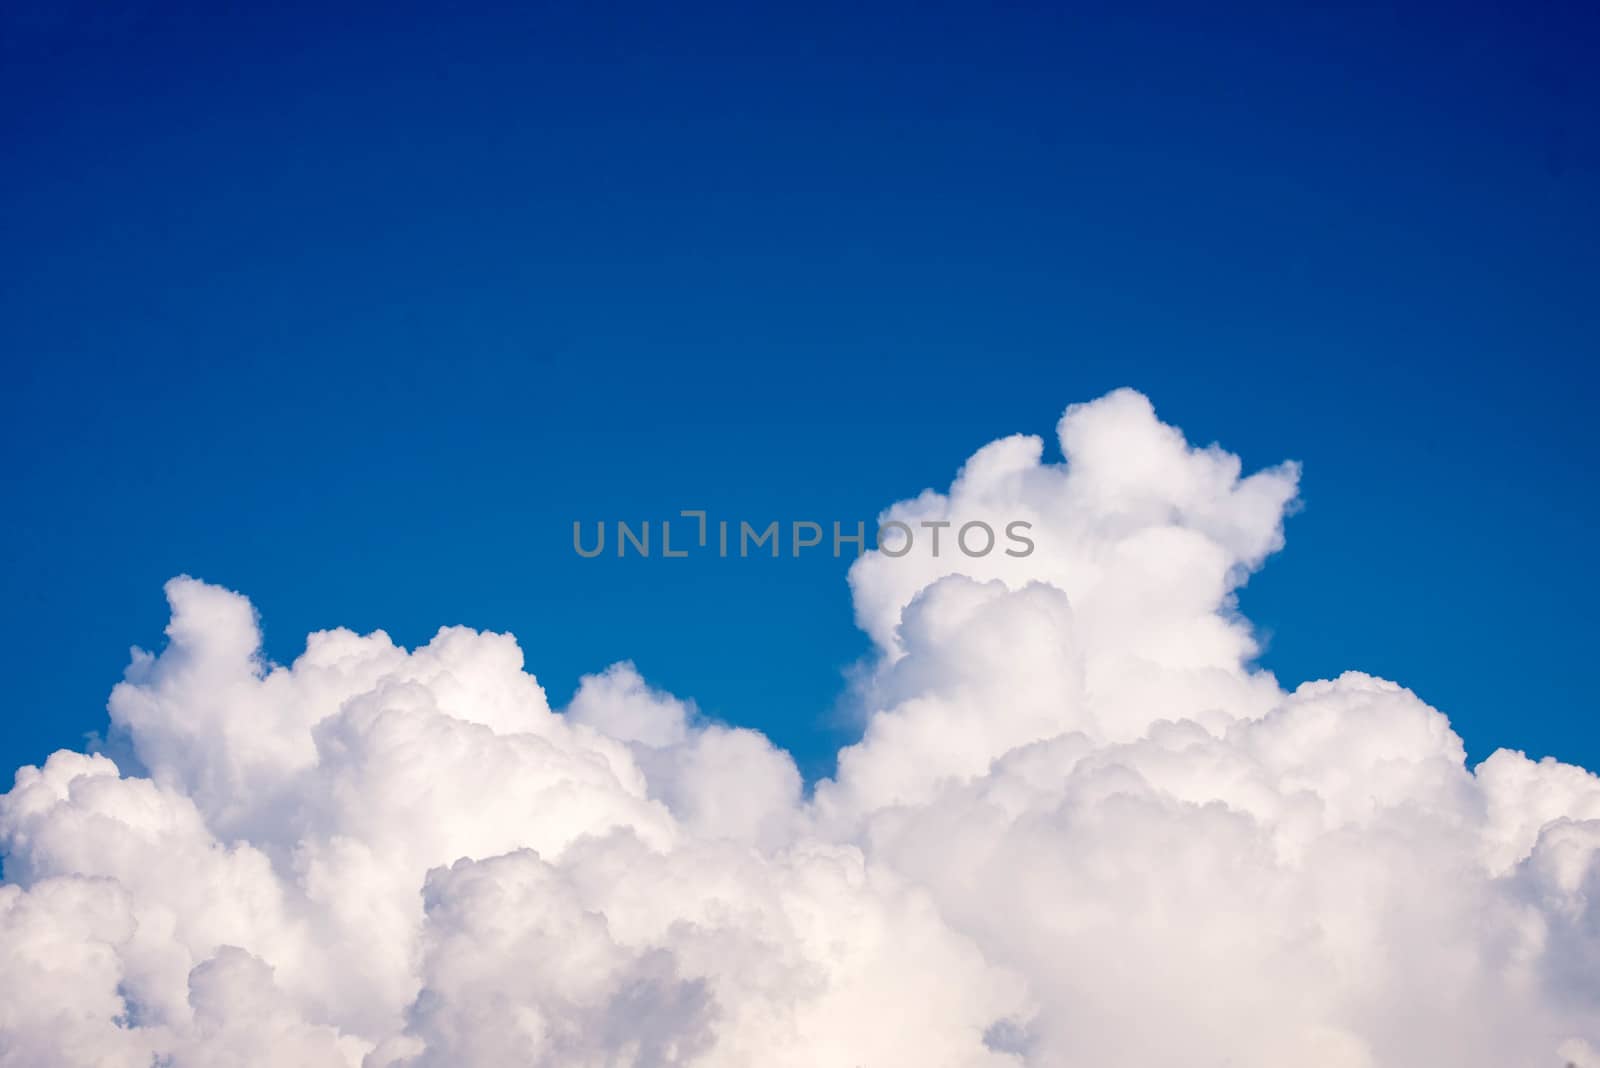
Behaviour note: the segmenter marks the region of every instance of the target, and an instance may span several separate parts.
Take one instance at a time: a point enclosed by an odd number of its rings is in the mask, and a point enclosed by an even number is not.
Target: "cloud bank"
[[[1241,1068],[1600,1066],[1600,780],[1583,769],[1502,750],[1472,770],[1446,718],[1399,685],[1355,672],[1288,691],[1252,664],[1257,649],[1232,594],[1281,542],[1299,471],[1290,464],[1244,476],[1236,456],[1191,445],[1126,389],[1066,411],[1058,430],[1064,461],[1046,463],[1040,438],[1008,437],[973,454],[949,488],[892,506],[885,519],[1033,521],[1039,547],[1030,557],[862,557],[849,573],[858,621],[875,644],[864,735],[809,795],[790,757],[756,732],[702,721],[688,703],[652,688],[626,663],[585,679],[569,708],[553,711],[512,636],[449,627],[412,652],[379,633],[317,632],[291,666],[264,663],[255,611],[243,596],[187,577],[170,581],[166,648],[136,655],[108,703],[118,758],[63,751],[21,770],[0,802],[0,1065],[135,1068],[705,1065],[819,1068],[1225,1065]]]

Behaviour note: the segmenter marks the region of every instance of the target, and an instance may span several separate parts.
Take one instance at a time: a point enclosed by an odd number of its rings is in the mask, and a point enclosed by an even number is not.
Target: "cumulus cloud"
[[[214,1067],[288,1064],[337,1068],[674,1065],[875,1068],[1192,1065],[1329,1068],[1600,1064],[1600,780],[1583,769],[1502,750],[1474,769],[1445,717],[1399,685],[1356,672],[1288,691],[1252,663],[1258,649],[1233,593],[1281,544],[1299,473],[1291,463],[1249,475],[1220,447],[1196,448],[1127,389],[1065,412],[1054,462],[1038,437],[1009,437],[977,451],[948,488],[891,506],[886,521],[1033,523],[1034,554],[863,556],[849,574],[858,621],[876,648],[860,694],[868,709],[862,737],[808,794],[791,758],[759,733],[711,722],[622,663],[584,680],[568,709],[552,709],[512,637],[448,627],[415,651],[344,629],[313,634],[290,666],[263,661],[256,613],[244,596],[185,577],[167,584],[172,617],[161,653],[138,652],[109,700],[114,756],[59,751],[0,796],[0,1066]]]

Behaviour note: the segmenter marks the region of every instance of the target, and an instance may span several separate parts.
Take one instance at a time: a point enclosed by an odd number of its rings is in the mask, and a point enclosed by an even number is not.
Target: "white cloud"
[[[1251,662],[1257,647],[1231,595],[1281,542],[1298,475],[1291,464],[1246,476],[1227,452],[1192,448],[1134,392],[1069,408],[1058,430],[1065,461],[1046,464],[1038,438],[1009,437],[975,453],[949,489],[892,506],[885,519],[1033,524],[1033,555],[863,557],[850,574],[858,620],[876,644],[864,734],[808,799],[792,760],[758,733],[704,721],[691,704],[653,689],[626,663],[585,679],[568,710],[552,711],[511,637],[451,627],[411,652],[381,634],[315,633],[292,666],[263,663],[255,614],[243,596],[184,577],[167,585],[173,619],[161,654],[138,653],[109,703],[123,761],[61,751],[0,797],[0,1066],[616,1066],[1219,1066],[1600,1065],[1600,779],[1582,769],[1502,751],[1472,770],[1446,719],[1400,686],[1354,672],[1287,692]]]

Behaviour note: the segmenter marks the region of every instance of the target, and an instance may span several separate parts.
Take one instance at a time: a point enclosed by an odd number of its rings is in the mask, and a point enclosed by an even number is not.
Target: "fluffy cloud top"
[[[1290,464],[1246,476],[1228,452],[1193,448],[1134,391],[1068,409],[1058,429],[1064,462],[1045,463],[1040,439],[1014,436],[979,449],[948,489],[892,506],[886,520],[1033,522],[1034,554],[863,556],[849,576],[859,622],[876,644],[864,734],[808,797],[792,760],[758,733],[707,722],[623,664],[585,679],[569,709],[552,710],[512,637],[449,627],[412,652],[380,633],[318,632],[291,666],[263,662],[256,616],[244,596],[185,577],[171,581],[166,649],[136,656],[109,702],[117,759],[63,751],[19,772],[0,802],[0,1065],[122,1068],[706,1065],[847,1068],[1162,1065],[1343,1068],[1600,1064],[1600,779],[1582,769],[1502,750],[1473,770],[1445,717],[1398,685],[1354,672],[1286,692],[1263,670],[1232,593],[1280,544],[1299,473]]]

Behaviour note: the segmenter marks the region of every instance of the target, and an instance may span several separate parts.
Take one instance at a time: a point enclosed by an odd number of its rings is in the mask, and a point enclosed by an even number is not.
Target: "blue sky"
[[[271,655],[291,659],[308,629],[344,624],[419,643],[445,622],[515,631],[553,700],[619,657],[718,716],[766,730],[817,775],[851,731],[836,707],[844,671],[867,647],[852,625],[841,562],[577,561],[569,548],[573,519],[654,518],[698,505],[734,517],[854,519],[947,479],[976,446],[1016,430],[1049,434],[1064,405],[1132,384],[1196,441],[1219,441],[1254,466],[1303,460],[1305,507],[1241,604],[1268,639],[1264,663],[1289,684],[1355,667],[1397,679],[1449,714],[1475,758],[1502,744],[1595,767],[1600,749],[1588,679],[1600,592],[1592,545],[1599,154],[1594,16],[1455,7],[1396,14],[1138,7],[735,10],[531,8],[519,14],[215,15],[135,5],[7,12],[0,74],[0,442],[4,450],[0,651],[8,684],[0,764],[32,762],[98,728],[130,645],[160,643],[163,580],[182,571],[247,592],[262,611]]]

